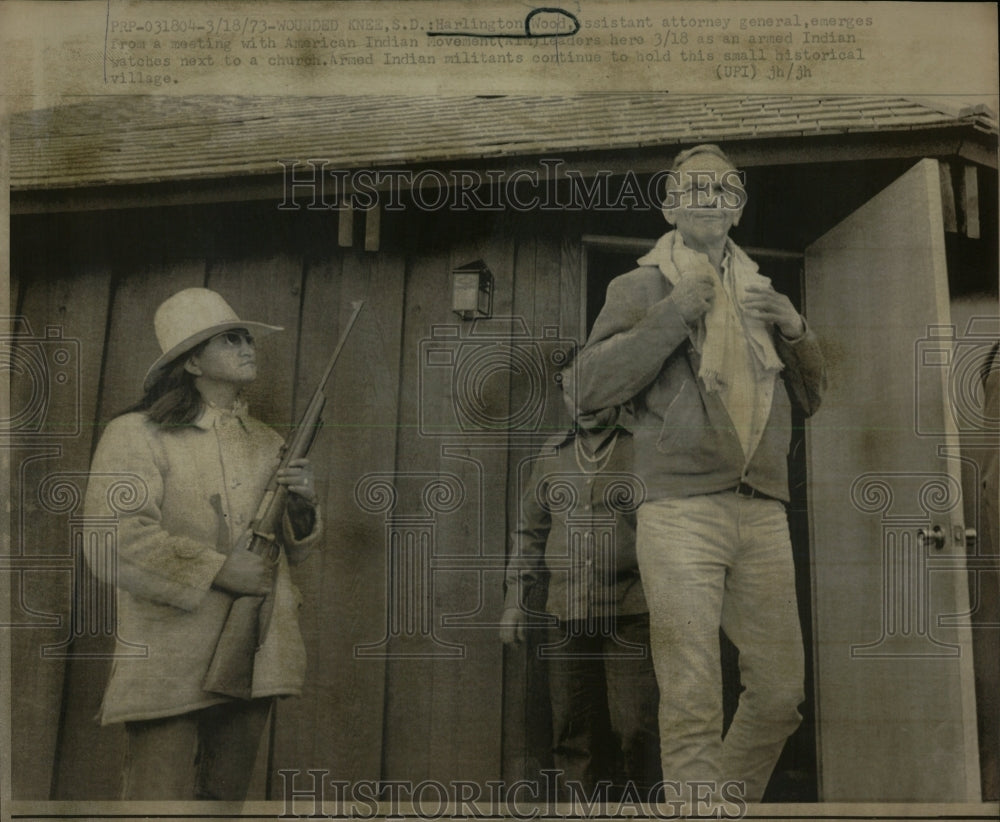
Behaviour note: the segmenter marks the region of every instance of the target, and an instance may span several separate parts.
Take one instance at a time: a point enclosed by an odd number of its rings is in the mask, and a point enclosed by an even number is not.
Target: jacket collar
[[[205,402],[202,407],[202,412],[200,416],[193,424],[203,430],[211,430],[219,422],[224,422],[234,418],[238,420],[243,428],[247,428],[246,421],[249,415],[247,403],[241,399],[238,399],[232,409],[226,409],[209,402]]]

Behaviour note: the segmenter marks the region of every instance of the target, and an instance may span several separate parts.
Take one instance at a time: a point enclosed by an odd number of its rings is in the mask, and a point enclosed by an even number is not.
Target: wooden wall
[[[518,494],[515,463],[538,447],[537,437],[485,442],[435,432],[433,422],[453,420],[454,400],[439,377],[429,391],[421,346],[439,325],[471,330],[450,312],[450,269],[481,257],[496,276],[494,316],[520,316],[530,336],[556,326],[562,339],[579,336],[579,231],[559,215],[422,213],[383,214],[380,252],[338,247],[334,214],[278,211],[269,203],[14,217],[12,263],[18,285],[17,312],[27,318],[36,336],[52,324],[80,345],[80,395],[52,406],[53,419],[81,419],[74,435],[31,440],[15,454],[15,553],[69,557],[70,510],[54,513],[36,504],[38,489],[53,472],[71,472],[80,490],[102,424],[136,400],[145,369],[158,353],[152,330],[152,316],[159,302],[181,288],[203,285],[220,291],[241,315],[287,328],[261,345],[262,375],[249,392],[253,413],[283,431],[298,416],[355,300],[367,301],[329,389],[326,425],[312,453],[323,484],[325,538],[319,552],[293,574],[306,599],[300,618],[310,664],[303,698],[280,701],[255,782],[256,796],[281,795],[280,769],[325,769],[336,779],[513,779],[538,770],[544,707],[532,685],[539,675],[523,650],[503,651],[497,631],[511,499]],[[121,727],[99,728],[95,722],[114,644],[108,635],[75,637],[65,658],[41,655],[40,648],[67,639],[73,573],[65,569],[12,574],[12,592],[26,622],[46,614],[64,615],[63,624],[13,630],[14,798],[98,799],[118,797],[124,737]],[[424,604],[435,638],[389,631],[387,540],[421,520],[437,565]],[[398,498],[390,511],[355,498],[364,480],[393,482]],[[427,528],[426,488],[442,479],[460,489],[457,504],[442,503]],[[489,385],[491,414],[523,399],[502,374]],[[560,398],[550,382],[539,427],[549,430],[565,424]],[[15,380],[13,406],[27,402],[31,386]]]

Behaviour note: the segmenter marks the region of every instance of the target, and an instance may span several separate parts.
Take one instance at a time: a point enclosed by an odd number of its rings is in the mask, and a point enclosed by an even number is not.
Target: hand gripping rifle
[[[264,642],[273,608],[274,587],[266,597],[249,595],[235,597],[233,601],[203,684],[205,690],[241,699],[251,699],[255,653]],[[288,490],[277,481],[278,471],[288,467],[291,462],[308,454],[317,433],[326,399],[324,389],[364,303],[360,301],[354,304],[354,310],[305,412],[279,453],[279,465],[273,474],[257,508],[257,514],[250,527],[250,537],[246,549],[270,560],[273,564],[272,585],[276,575],[281,548],[276,535],[280,532]]]

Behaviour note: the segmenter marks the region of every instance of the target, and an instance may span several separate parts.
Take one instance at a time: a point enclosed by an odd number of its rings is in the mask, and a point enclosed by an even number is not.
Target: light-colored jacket
[[[211,585],[227,554],[254,518],[256,506],[278,461],[281,437],[261,422],[208,408],[194,425],[170,428],[153,423],[142,413],[129,413],[108,424],[92,462],[85,509],[87,518],[117,516],[117,562],[111,567],[95,562],[94,573],[118,588],[118,638],[128,646],[119,646],[99,717],[102,724],[177,715],[228,700],[201,688],[233,597]],[[305,651],[297,620],[302,596],[289,577],[287,555],[299,561],[319,535],[320,522],[304,540],[295,541],[287,516],[280,539],[284,544],[275,582],[273,613],[269,632],[254,661],[253,697],[300,693],[304,679]],[[135,657],[135,644],[149,649],[146,657]],[[130,486],[137,496],[129,499]]]

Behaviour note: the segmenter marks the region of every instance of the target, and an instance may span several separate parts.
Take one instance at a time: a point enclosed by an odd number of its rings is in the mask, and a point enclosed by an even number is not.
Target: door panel
[[[808,432],[814,591],[820,797],[822,801],[958,802],[979,800],[970,628],[963,621],[945,617],[968,612],[960,473],[957,458],[957,435],[947,389],[952,346],[939,177],[936,160],[922,161],[807,249],[805,292],[809,322],[821,338],[831,374],[825,401]]]

